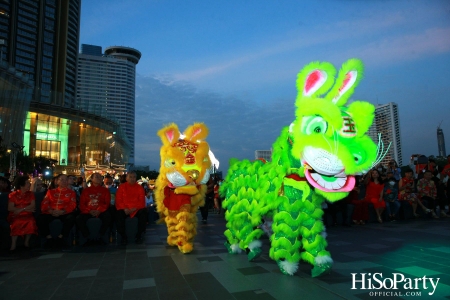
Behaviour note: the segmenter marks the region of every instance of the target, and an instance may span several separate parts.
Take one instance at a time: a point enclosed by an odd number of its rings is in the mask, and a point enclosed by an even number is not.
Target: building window
[[[58,141],[37,140],[36,140],[36,156],[39,157],[39,156],[48,157],[59,161],[60,153],[60,144],[62,144]]]

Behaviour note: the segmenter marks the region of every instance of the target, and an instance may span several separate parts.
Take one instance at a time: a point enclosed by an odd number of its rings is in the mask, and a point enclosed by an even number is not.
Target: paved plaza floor
[[[223,245],[225,225],[224,216],[210,213],[208,224],[199,224],[194,251],[189,254],[181,254],[177,249],[166,245],[166,229],[164,225],[149,224],[143,245],[130,244],[126,247],[113,244],[105,246],[84,247],[76,246],[66,252],[34,249],[30,252],[23,251],[13,255],[2,253],[0,257],[0,299],[12,300],[17,299],[77,299],[181,299],[185,300],[196,299],[208,300],[235,299],[249,300],[256,299],[420,299],[450,299],[450,218],[437,220],[425,219],[347,227],[340,226],[327,228],[329,248],[334,260],[333,271],[329,274],[319,278],[310,278],[311,265],[301,261],[298,273],[293,276],[282,275],[276,263],[268,257],[269,241],[266,237],[263,241],[263,255],[254,262],[248,262],[245,254],[229,255]],[[369,280],[374,273],[382,273],[375,277],[384,282],[386,289],[369,289]],[[398,290],[390,289],[394,277],[398,280],[404,279]],[[411,289],[403,287],[409,278],[411,282]],[[364,283],[366,289],[362,289],[362,273],[366,275]],[[356,282],[352,283],[352,273],[356,273]],[[379,286],[376,280],[372,278],[372,285]],[[440,278],[433,289],[431,281],[436,282]]]

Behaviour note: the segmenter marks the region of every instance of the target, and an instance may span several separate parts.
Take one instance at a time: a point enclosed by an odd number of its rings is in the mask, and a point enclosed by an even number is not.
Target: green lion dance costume
[[[358,84],[363,74],[363,65],[360,60],[351,59],[343,64],[335,83],[336,69],[328,62],[311,62],[298,75],[297,81],[296,118],[290,126],[284,128],[273,146],[272,161],[267,163],[258,160],[253,162],[246,160],[239,162],[235,160],[230,161],[230,169],[220,192],[225,199],[223,205],[226,209],[227,228],[225,235],[228,241],[225,245],[230,253],[247,252],[249,262],[261,254],[261,243],[258,239],[263,233],[261,224],[263,217],[272,220],[270,257],[276,261],[282,273],[292,275],[297,271],[299,259],[303,259],[313,265],[312,276],[315,277],[331,271],[332,260],[326,248],[327,244],[325,230],[322,220],[322,203],[326,200],[333,202],[344,198],[355,186],[355,175],[367,172],[378,159],[381,154],[373,141],[365,134],[371,125],[374,117],[374,106],[368,102],[354,101],[348,107],[344,106]]]

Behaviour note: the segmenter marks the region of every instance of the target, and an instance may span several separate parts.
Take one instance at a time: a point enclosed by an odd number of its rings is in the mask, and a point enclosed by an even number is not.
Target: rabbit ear
[[[331,87],[334,81],[334,77],[336,73],[334,66],[329,63],[323,62],[312,62],[303,68],[298,75],[296,85],[297,83],[298,96],[305,97],[311,97],[315,95],[321,95],[328,91]]]
[[[348,100],[353,93],[355,89],[359,82],[362,78],[364,67],[361,61],[357,59],[351,59],[344,63],[340,71],[335,85],[326,98],[330,100],[338,106],[343,106]]]
[[[185,138],[191,141],[196,141],[194,140],[200,141],[205,140],[208,135],[208,129],[204,123],[194,123],[194,124],[188,127],[184,132]]]
[[[176,124],[172,123],[158,131],[158,135],[161,139],[163,143],[163,145],[172,145],[174,141],[178,141],[180,134],[179,130]]]

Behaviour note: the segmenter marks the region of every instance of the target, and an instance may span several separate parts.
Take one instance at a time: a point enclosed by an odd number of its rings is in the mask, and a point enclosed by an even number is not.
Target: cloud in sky
[[[230,157],[253,158],[254,150],[269,149],[283,126],[287,126],[294,117],[295,81],[298,71],[311,60],[331,61],[337,68],[350,57],[360,57],[366,65],[365,77],[355,92],[354,98],[382,104],[392,102],[399,103],[404,163],[412,153],[437,154],[436,127],[442,119],[444,132],[450,135],[450,123],[448,119],[450,87],[447,82],[450,75],[450,4],[445,0],[427,1],[353,1],[335,0],[305,3],[300,1],[267,2],[264,6],[251,1],[203,2],[141,1],[133,0],[83,1],[81,42],[106,46],[120,44],[138,49],[143,55],[137,67],[136,110],[136,164],[150,164],[153,169],[159,169],[159,139],[155,133],[164,125],[175,121],[181,129],[194,122],[204,122],[210,129],[209,143],[224,167]]]
[[[266,105],[261,105],[254,102],[232,97],[224,97],[218,94],[199,90],[190,85],[167,83],[155,78],[138,76],[137,80],[136,123],[136,164],[150,164],[152,169],[159,169],[159,150],[162,143],[156,134],[159,129],[172,122],[176,123],[181,131],[194,122],[204,122],[208,127],[210,132],[207,140],[212,150],[224,168],[228,165],[228,161],[231,157],[254,159],[254,150],[269,149],[280,132],[282,127],[290,124],[294,117],[294,103],[295,99],[291,99],[289,103],[274,102]]]
[[[278,35],[274,37],[268,36],[268,40],[259,45],[253,45],[239,53],[223,53],[221,57],[215,57],[211,65],[207,63],[212,60],[206,56],[203,67],[185,72],[177,72],[172,76],[176,80],[195,82],[205,79],[209,81],[216,76],[226,72],[236,72],[236,69],[243,68],[250,63],[267,59],[273,56],[278,56],[287,53],[302,50],[309,50],[313,47],[318,47],[318,54],[327,50],[329,45],[333,45],[333,49],[337,45],[342,44],[350,48],[348,52],[357,53],[368,58],[375,54],[382,56],[388,54],[392,54],[393,59],[408,59],[409,55],[405,56],[405,54],[415,53],[415,58],[439,51],[448,51],[450,39],[442,39],[443,36],[447,36],[450,27],[425,29],[421,32],[416,32],[409,34],[403,32],[395,34],[389,32],[396,32],[400,28],[409,26],[413,17],[417,21],[417,13],[406,10],[401,12],[385,12],[379,13],[373,12],[370,17],[364,16],[334,23],[323,23],[313,24],[306,30],[302,28],[283,33],[284,38],[280,39]],[[356,50],[352,47],[355,43],[355,39],[359,39],[363,37],[377,37],[375,41],[368,40]],[[338,50],[346,47],[339,46]],[[198,60],[196,64],[203,64]]]

